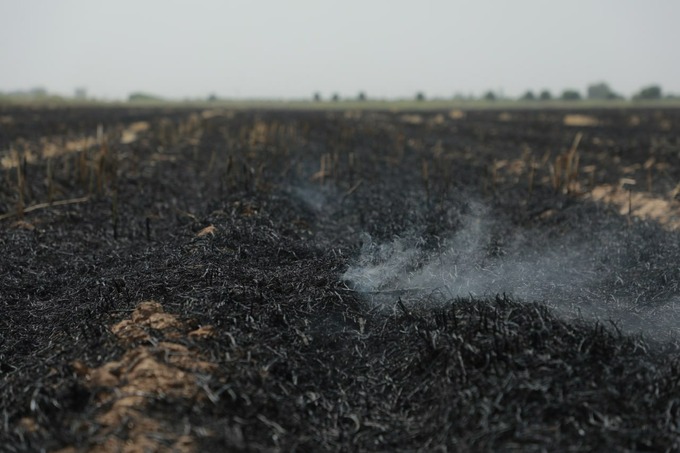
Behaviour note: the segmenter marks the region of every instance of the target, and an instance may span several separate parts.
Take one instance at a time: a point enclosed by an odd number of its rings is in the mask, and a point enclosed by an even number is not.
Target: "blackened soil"
[[[565,111],[428,113],[212,112],[94,109],[54,111],[3,109],[0,130],[0,149],[18,151],[19,168],[3,168],[0,195],[0,248],[0,451],[28,451],[94,448],[102,442],[97,416],[103,405],[74,363],[94,368],[120,357],[125,348],[109,329],[143,301],[152,299],[193,327],[214,325],[215,336],[194,345],[218,370],[199,379],[208,397],[179,401],[157,395],[146,409],[165,424],[182,427],[201,451],[665,451],[680,450],[680,355],[676,340],[648,330],[633,334],[608,321],[565,317],[545,306],[560,305],[561,300],[525,300],[502,294],[405,305],[395,295],[391,305],[377,306],[343,280],[343,274],[357,259],[366,233],[378,242],[416,234],[426,249],[436,250],[442,240],[460,230],[473,205],[484,205],[495,224],[489,254],[504,254],[504,237],[523,230],[544,247],[573,242],[593,231],[609,231],[622,247],[612,259],[620,273],[603,277],[603,289],[620,298],[634,293],[641,308],[674,299],[680,282],[678,236],[651,221],[619,216],[617,209],[588,201],[590,184],[618,184],[623,177],[642,181],[633,189],[666,198],[680,180],[680,111]],[[592,172],[573,176],[578,188],[555,184],[550,172],[557,156],[568,151],[580,131],[579,167],[593,166]],[[106,131],[103,143],[49,160],[39,157],[44,141],[95,135],[99,123]],[[121,144],[121,134],[131,122],[147,121],[150,127],[131,143]],[[567,113],[596,118],[598,125],[565,125]],[[644,164],[654,157],[652,185],[648,186]],[[537,162],[531,184],[527,168],[512,162]],[[29,209],[51,199],[69,203]],[[126,438],[126,426],[108,435]]]

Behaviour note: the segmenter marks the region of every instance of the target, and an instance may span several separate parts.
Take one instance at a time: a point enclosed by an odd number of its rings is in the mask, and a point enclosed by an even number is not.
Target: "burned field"
[[[0,108],[0,226],[0,451],[406,451],[553,450],[670,451],[680,449],[679,242],[680,112],[674,110],[378,112],[208,111],[181,109],[34,109]]]

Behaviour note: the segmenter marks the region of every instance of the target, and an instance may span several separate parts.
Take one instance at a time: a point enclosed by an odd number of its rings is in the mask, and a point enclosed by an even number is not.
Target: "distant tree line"
[[[163,101],[162,97],[152,94],[144,92],[134,92],[129,95],[128,100],[131,102],[154,102]],[[210,95],[209,98],[210,101]]]
[[[640,92],[633,96],[633,99],[662,99],[662,90],[660,86],[656,85],[645,87]]]
[[[535,92],[529,89],[516,100],[525,101],[548,101],[552,100],[573,101],[579,101],[584,99],[601,101],[612,100],[626,100],[624,96],[611,89],[607,83],[603,82],[600,82],[589,85],[584,93],[576,89],[570,88],[564,90],[560,93],[554,96],[549,90],[545,89]],[[651,85],[641,89],[641,90],[631,97],[631,100],[645,100],[678,99],[680,97],[672,95],[668,95],[664,96],[660,85]],[[487,101],[512,100],[492,90],[488,90],[479,97],[472,95],[455,94],[452,99],[461,101],[470,100],[482,100]],[[363,90],[355,97],[344,98],[348,100],[365,101],[369,98]],[[424,91],[417,91],[413,98],[415,101],[422,102],[428,99]],[[315,92],[312,99],[316,102],[320,102],[324,100],[322,96],[319,92]],[[337,102],[341,100],[339,93],[333,93],[329,99],[333,102]]]
[[[526,101],[533,101],[537,100],[544,101],[555,99],[567,101],[576,101],[584,99],[593,100],[626,100],[624,96],[612,90],[608,84],[604,82],[600,82],[589,85],[584,96],[580,91],[571,88],[563,90],[559,96],[554,97],[549,90],[542,90],[539,94],[535,94],[532,90],[529,90],[519,97],[519,100]],[[631,97],[632,100],[645,100],[676,99],[679,97],[672,95],[667,95],[664,97],[660,85],[651,85],[641,89],[641,90]],[[488,91],[481,98],[489,101],[497,100],[498,96],[492,91]]]
[[[45,101],[62,100],[62,97],[48,92],[45,88],[40,87],[36,87],[28,90],[18,90],[7,92],[0,92],[0,100],[19,101],[19,102],[24,101]]]
[[[584,93],[576,89],[569,88],[555,95],[545,88],[539,91],[528,90],[516,99],[524,102],[557,100],[570,101],[579,101],[584,99],[600,101],[617,100],[623,100],[627,98],[615,91],[605,82],[600,82],[589,85]],[[71,100],[82,101],[95,101],[96,99],[89,97],[86,89],[82,87],[76,88],[72,96],[56,95],[41,87],[37,87],[27,90],[20,91],[0,92],[0,101],[67,101]],[[642,88],[632,96],[629,100],[636,101],[672,99],[680,99],[680,95],[670,94],[665,94],[659,84],[653,84]],[[363,102],[368,101],[369,97],[366,92],[362,90],[355,95],[344,98],[337,92],[332,93],[328,98],[323,97],[321,93],[317,91],[312,94],[312,98],[315,103],[324,101],[337,102],[344,100]],[[490,102],[501,100],[513,100],[504,96],[502,92],[489,90],[478,96],[471,94],[465,95],[458,93],[453,96],[454,100],[466,101],[471,100],[482,100]],[[128,102],[162,102],[168,99],[151,93],[140,91],[129,93]],[[417,91],[412,99],[418,102],[423,102],[430,99],[423,91]],[[212,103],[225,99],[219,98],[216,94],[212,93],[202,99]]]

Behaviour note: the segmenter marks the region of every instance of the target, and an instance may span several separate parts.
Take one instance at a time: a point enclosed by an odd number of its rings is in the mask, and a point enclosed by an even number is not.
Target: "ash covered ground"
[[[0,108],[0,227],[0,450],[7,451],[525,451],[670,451],[680,449],[679,255],[680,112],[675,110],[378,112],[322,112],[96,108],[45,109],[6,107]]]

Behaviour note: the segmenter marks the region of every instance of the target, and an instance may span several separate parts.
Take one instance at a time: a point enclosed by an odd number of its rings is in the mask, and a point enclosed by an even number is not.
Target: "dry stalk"
[[[429,168],[428,161],[424,159],[423,158],[422,165],[422,170],[421,170],[423,182],[426,194],[426,199],[428,204],[429,204],[430,198],[430,189],[429,172]]]
[[[647,172],[646,177],[647,175],[647,191],[650,192],[652,191],[652,187],[653,179],[652,172],[654,165],[656,161],[654,157],[650,157],[643,165],[643,168],[648,171]]]
[[[496,160],[494,160],[491,166],[490,177],[491,175],[491,189],[495,194],[497,182],[497,175],[498,165]]]
[[[669,192],[669,197],[671,201],[672,203],[672,201],[677,200],[676,199],[680,193],[680,183],[678,183],[674,188],[674,189]]]
[[[46,168],[47,178],[47,182],[48,200],[50,204],[54,201],[54,190],[53,173],[53,169],[52,158],[51,157],[47,159]]]
[[[327,168],[326,172],[326,176],[330,179],[332,179],[335,171],[334,166],[333,157],[332,153],[327,153],[326,156],[326,168]]]
[[[404,134],[400,132],[400,133],[397,134],[395,141],[395,150],[397,162],[401,162],[403,159],[405,152],[405,144],[406,142]]]
[[[555,162],[549,166],[552,188],[557,192],[559,190],[561,181],[560,182],[560,177],[562,157],[563,156],[559,155],[555,158]]]
[[[257,189],[263,190],[267,187],[264,181],[264,173],[266,168],[266,164],[267,163],[263,162],[258,166],[256,173],[254,183],[254,187],[259,188]]]
[[[321,185],[324,185],[325,181],[326,169],[326,156],[327,155],[323,154],[320,159],[320,169],[318,173],[318,178]]]
[[[113,153],[109,153],[107,170],[108,172],[108,179],[110,187],[117,191],[118,189],[118,171],[120,162],[117,154]]]
[[[340,156],[339,158],[339,154],[336,150],[336,152],[333,152],[331,156],[332,158],[331,162],[331,166],[332,170],[331,177],[332,178],[336,181],[338,180],[339,162]]]
[[[349,152],[348,157],[349,178],[351,185],[354,181],[354,177],[355,157],[354,152]]]
[[[104,184],[104,180],[106,176],[105,171],[106,173],[108,158],[108,147],[105,141],[103,141],[100,146],[100,151],[98,159],[97,170],[97,190],[100,195],[103,190]]]
[[[227,159],[227,163],[224,172],[220,181],[220,187],[225,187],[229,190],[232,190],[235,185],[233,179],[232,173],[234,164],[233,157],[230,153]]]
[[[81,150],[78,156],[78,166],[77,164],[78,172],[78,180],[81,185],[85,188],[85,183],[87,179],[87,171],[88,167],[87,162],[87,150]]]
[[[112,224],[114,239],[118,239],[118,235],[119,213],[119,201],[118,194],[117,190],[112,193],[112,204],[111,208],[112,220]]]
[[[208,164],[207,168],[208,172],[211,172],[215,164],[217,158],[216,154],[216,150],[217,149],[213,148],[211,154]]]
[[[251,173],[252,171],[248,165],[244,162],[243,161],[242,168],[242,173],[243,179],[244,189],[247,193],[250,189],[251,185],[250,186]]]
[[[17,188],[18,192],[17,209],[16,211],[19,218],[23,218],[24,214],[25,201],[24,197],[25,185],[25,155],[23,161],[23,166],[21,160],[19,163],[16,168],[17,168]]]
[[[360,180],[349,189],[347,191],[344,195],[343,199],[349,196],[357,190],[361,185],[363,181],[364,180]]]
[[[597,169],[595,165],[590,165],[583,167],[582,172],[585,174],[589,175],[589,190],[593,190],[595,186],[595,177],[596,169]]]
[[[577,150],[582,138],[582,133],[578,132],[575,137],[571,147],[566,153],[560,154],[556,157],[553,163],[549,165],[549,169],[551,184],[555,192],[559,192],[569,194],[578,191],[579,187],[578,182],[578,177],[580,160],[580,156]],[[548,159],[544,155],[544,161]]]
[[[451,181],[452,179],[450,175],[451,171],[451,167],[447,163],[443,155],[439,157],[439,162],[438,166],[441,171],[441,177],[443,181],[443,192],[448,193],[450,189]],[[443,204],[443,198],[442,201]]]
[[[62,170],[63,178],[64,180],[69,181],[71,175],[70,160],[68,156],[64,156],[63,161],[63,166]]]
[[[88,193],[90,196],[94,193],[96,184],[98,186],[98,179],[100,179],[99,172],[99,165],[97,165],[97,168],[94,168],[94,157],[92,157],[88,166],[89,171],[88,172],[88,178],[89,182],[88,185]],[[88,155],[90,154],[88,151]]]
[[[565,189],[568,194],[576,190],[577,190],[577,185],[579,161],[578,147],[583,136],[582,132],[578,132],[574,138],[572,145],[566,157],[565,168]]]
[[[621,187],[628,191],[628,208],[629,206],[628,213],[628,222],[631,223],[632,213],[632,186],[636,185],[636,180],[629,178],[621,178],[620,183]]]
[[[540,166],[542,167],[544,166],[550,161],[551,153],[550,151],[546,151],[543,156],[541,160]]]
[[[536,165],[533,156],[532,156],[529,162],[528,171],[529,172],[528,177],[528,198],[530,199],[532,195],[535,175]]]
[[[326,176],[331,175],[331,170],[332,166],[331,155],[329,154],[323,154],[320,159],[320,167],[319,171],[312,175],[311,180],[319,180],[320,185],[324,185]]]
[[[88,201],[90,197],[83,197],[79,198],[55,201],[51,203],[41,203],[27,207],[21,212],[17,211],[4,214],[0,216],[0,220],[2,220],[16,216],[23,217],[23,214],[29,213],[38,210],[50,207],[62,206],[67,205],[81,203]]]
[[[579,174],[580,154],[576,153],[573,163],[572,173],[570,179],[571,183],[570,190],[572,192],[577,192],[579,189],[578,178]]]

